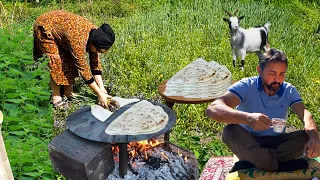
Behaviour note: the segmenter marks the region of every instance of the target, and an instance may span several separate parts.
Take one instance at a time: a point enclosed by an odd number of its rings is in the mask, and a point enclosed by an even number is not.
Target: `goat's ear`
[[[240,16],[238,19],[239,21],[243,19],[244,17],[245,16]]]
[[[229,22],[229,19],[227,18],[223,18],[224,21]]]

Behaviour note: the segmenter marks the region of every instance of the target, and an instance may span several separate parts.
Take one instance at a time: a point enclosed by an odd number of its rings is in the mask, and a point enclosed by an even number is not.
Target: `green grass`
[[[91,5],[87,5],[87,1],[82,1],[75,6],[72,1],[63,5],[63,8],[89,18],[98,25],[105,21],[109,22],[115,30],[116,36],[116,42],[108,54],[101,57],[105,68],[103,76],[111,94],[127,98],[137,97],[164,103],[157,91],[157,86],[194,60],[201,57],[208,61],[215,61],[228,67],[235,81],[244,77],[256,75],[257,58],[255,54],[249,54],[246,59],[245,66],[245,72],[233,67],[229,37],[228,25],[221,19],[225,16],[223,9],[233,11],[239,7],[239,15],[246,15],[240,26],[246,28],[271,21],[269,39],[271,46],[281,49],[289,56],[289,66],[287,81],[296,86],[300,93],[308,110],[312,113],[319,126],[320,122],[319,111],[320,96],[319,91],[320,79],[319,74],[320,34],[314,34],[320,23],[320,6],[318,1],[275,1],[271,0],[257,1],[250,0],[232,1],[211,1],[207,0],[197,1],[186,0],[180,1],[147,1],[133,1],[96,1]],[[4,2],[0,4],[1,14],[1,23],[0,79],[2,87],[0,93],[0,109],[4,112],[5,118],[3,129],[5,144],[13,171],[16,179],[45,179],[62,178],[52,169],[47,150],[47,144],[53,137],[53,123],[51,107],[48,102],[50,91],[48,85],[48,79],[49,75],[45,69],[46,61],[34,67],[32,57],[32,24],[37,16],[45,11],[60,8],[60,4],[53,1],[38,4]],[[171,134],[171,141],[194,152],[199,161],[200,171],[211,156],[228,155],[232,154],[220,140],[220,135],[224,125],[211,120],[205,116],[204,112],[208,104],[196,105],[188,105],[178,104],[173,106],[178,118]],[[298,128],[303,128],[302,124],[294,114],[290,114],[288,123]],[[81,95],[92,95],[91,91],[79,80],[77,87]],[[75,109],[59,115],[64,118]]]

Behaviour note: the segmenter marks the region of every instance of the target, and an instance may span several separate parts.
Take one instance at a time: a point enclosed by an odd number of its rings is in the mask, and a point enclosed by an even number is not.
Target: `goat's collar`
[[[262,80],[263,79],[259,76],[258,75],[256,86],[258,90],[263,91],[264,91]],[[284,91],[284,84],[283,82],[280,86],[280,87],[276,94],[278,94],[279,98],[280,97],[283,95]]]

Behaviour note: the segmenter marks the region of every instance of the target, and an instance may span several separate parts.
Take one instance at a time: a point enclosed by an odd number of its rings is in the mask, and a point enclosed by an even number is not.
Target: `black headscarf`
[[[115,36],[114,32],[110,26],[109,24],[104,23],[97,29],[92,30],[90,34],[90,37],[91,41],[96,48],[99,49],[104,49],[108,50],[113,44],[115,40]]]

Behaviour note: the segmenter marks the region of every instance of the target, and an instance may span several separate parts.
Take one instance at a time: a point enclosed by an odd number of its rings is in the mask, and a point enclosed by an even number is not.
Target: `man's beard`
[[[269,84],[268,84],[264,81],[263,80],[263,84],[269,91],[270,89],[270,91],[275,93],[276,92],[280,89],[280,84],[281,86],[280,82],[277,82],[275,81]]]

